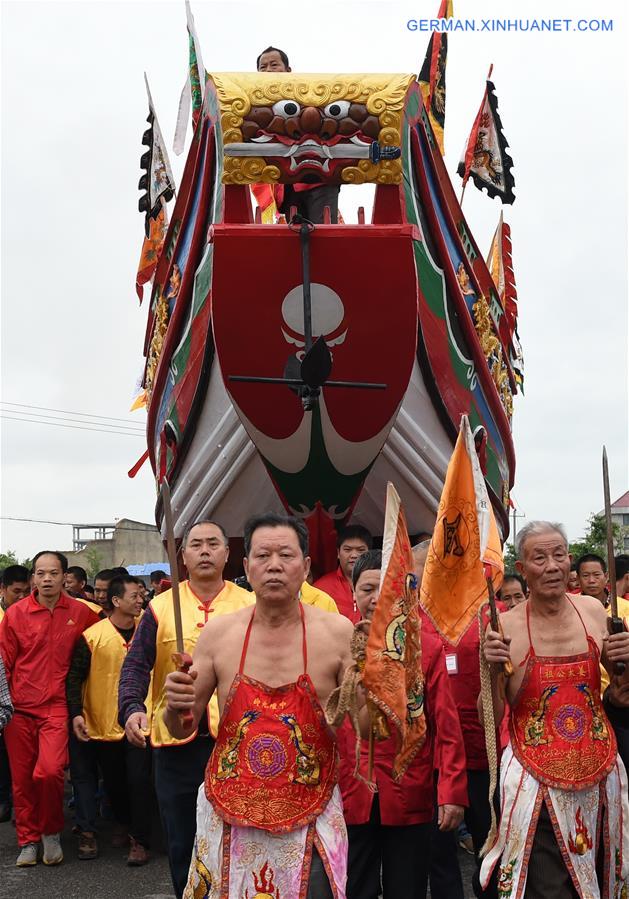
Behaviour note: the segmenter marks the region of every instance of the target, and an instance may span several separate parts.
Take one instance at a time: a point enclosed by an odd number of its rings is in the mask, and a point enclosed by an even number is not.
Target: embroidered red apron
[[[603,709],[600,694],[599,648],[585,630],[589,650],[575,656],[541,657],[536,655],[532,644],[528,604],[526,610],[529,641],[528,661],[523,680],[511,710],[510,730],[513,752],[524,768],[543,784],[564,790],[577,791],[597,784],[611,771],[616,762],[617,748],[615,736]],[[578,610],[570,600],[582,623]]]
[[[337,780],[337,757],[335,740],[327,725],[312,682],[307,673],[307,652],[304,613],[300,603],[302,630],[304,671],[295,683],[273,688],[246,676],[244,668],[255,610],[247,627],[239,669],[229,693],[220,723],[216,743],[206,769],[205,782],[206,796],[220,817],[228,823],[276,832],[292,831],[314,821],[327,805]]]

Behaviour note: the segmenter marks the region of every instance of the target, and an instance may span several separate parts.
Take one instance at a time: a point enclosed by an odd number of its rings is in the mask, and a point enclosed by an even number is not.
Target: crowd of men
[[[123,568],[98,572],[90,591],[85,572],[54,550],[36,554],[31,570],[14,564],[3,571],[0,610],[0,822],[15,820],[21,867],[63,861],[64,772],[69,762],[78,857],[84,861],[98,857],[98,813],[103,794],[115,821],[114,840],[132,867],[149,861],[154,804],[159,809],[176,897],[213,896],[211,884],[223,883],[224,896],[274,895],[321,897],[418,899],[430,888],[432,899],[456,899],[464,895],[457,850],[464,826],[479,866],[472,885],[477,896],[518,895],[529,897],[621,896],[608,890],[624,876],[622,842],[610,862],[613,834],[627,838],[627,778],[616,751],[629,763],[629,674],[614,673],[614,665],[629,661],[629,634],[608,635],[609,593],[605,560],[589,553],[572,565],[561,526],[534,522],[518,534],[518,572],[504,576],[499,632],[487,629],[483,652],[490,665],[496,727],[508,710],[500,732],[503,755],[499,829],[483,862],[480,853],[491,829],[490,768],[478,704],[481,690],[480,625],[476,619],[456,646],[449,644],[422,611],[421,645],[427,739],[400,784],[392,778],[395,739],[378,740],[373,751],[375,794],[355,774],[355,737],[347,721],[332,735],[321,710],[351,664],[352,626],[371,619],[378,595],[382,558],[366,528],[353,524],[338,533],[338,568],[312,582],[306,528],[296,519],[269,514],[255,517],[245,527],[244,587],[224,579],[230,541],[218,522],[199,521],[184,534],[180,553],[188,575],[179,588],[185,650],[195,656],[191,671],[176,670],[173,596],[164,572],[157,572],[150,592]],[[615,558],[619,615],[629,617],[629,556]],[[429,538],[414,546],[415,573],[421,580]],[[516,673],[500,687],[500,665],[512,660]],[[563,666],[561,682],[548,688],[549,670]],[[526,803],[516,784],[530,780]],[[571,746],[578,746],[580,757],[567,766]],[[361,752],[363,767],[371,750],[365,738]],[[252,871],[252,840],[261,863]],[[368,727],[364,706],[360,711],[363,735]],[[561,754],[563,781],[552,748]],[[592,733],[583,734],[587,714]]]

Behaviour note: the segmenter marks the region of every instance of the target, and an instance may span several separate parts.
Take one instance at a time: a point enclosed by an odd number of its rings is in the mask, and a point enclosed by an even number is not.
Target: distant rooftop
[[[629,508],[629,490],[618,499],[611,504],[611,509],[620,509]]]

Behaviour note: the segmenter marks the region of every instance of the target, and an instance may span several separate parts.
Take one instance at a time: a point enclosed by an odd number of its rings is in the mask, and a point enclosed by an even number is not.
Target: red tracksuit
[[[336,570],[323,576],[316,581],[313,586],[318,589],[322,590],[333,598],[337,606],[339,613],[346,617],[355,625],[360,619],[360,615],[357,608],[352,588],[339,566]]]
[[[378,787],[382,825],[406,825],[431,822],[434,810],[434,779],[435,757],[440,760],[437,793],[438,804],[467,805],[467,782],[465,768],[465,750],[457,713],[452,697],[442,648],[434,634],[422,631],[422,668],[425,679],[424,689],[427,730],[426,740],[399,785],[392,780],[391,772],[395,751],[395,737],[375,743],[374,778]],[[342,791],[345,820],[349,824],[363,824],[369,821],[374,794],[360,781],[353,776],[355,761],[355,734],[346,721],[337,733],[340,755],[340,786]],[[361,768],[367,770],[368,741],[363,740]]]
[[[98,616],[86,605],[62,593],[52,612],[41,604],[34,593],[9,608],[0,626],[0,652],[3,658],[15,711],[13,718],[4,731],[11,771],[18,843],[22,846],[40,840],[42,834],[59,833],[63,828],[63,769],[66,764],[68,735],[68,714],[65,693],[65,682],[75,644],[85,629],[98,620]]]

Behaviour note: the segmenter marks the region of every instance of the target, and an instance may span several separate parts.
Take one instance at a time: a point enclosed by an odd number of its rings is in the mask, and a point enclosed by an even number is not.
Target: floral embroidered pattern
[[[500,867],[497,888],[497,894],[500,899],[510,899],[514,885],[513,876],[513,870],[518,860],[514,858],[507,864]]]

